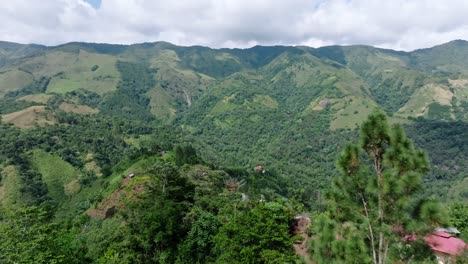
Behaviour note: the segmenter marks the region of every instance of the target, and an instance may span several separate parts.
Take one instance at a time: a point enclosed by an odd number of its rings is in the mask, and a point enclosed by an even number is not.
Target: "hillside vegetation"
[[[6,241],[0,251],[0,257],[7,256],[9,262],[44,262],[50,255],[65,263],[214,263],[245,263],[253,258],[255,263],[268,263],[271,258],[283,263],[301,263],[290,249],[296,238],[291,232],[293,215],[305,212],[321,213],[331,208],[324,195],[341,172],[336,167],[337,158],[349,141],[356,142],[363,122],[376,108],[382,110],[390,125],[401,125],[416,148],[427,152],[430,166],[421,175],[420,192],[415,192],[414,201],[437,199],[453,210],[451,217],[468,201],[468,63],[468,41],[454,41],[433,48],[404,52],[361,46],[332,46],[319,48],[278,46],[268,47],[258,46],[247,49],[213,49],[199,46],[182,47],[163,42],[124,45],[72,43],[51,47],[0,42],[0,207],[4,216],[0,216],[0,229],[22,236],[0,237]],[[28,254],[18,255],[9,247],[28,235],[34,244]],[[33,230],[18,230],[13,218],[38,227]],[[264,234],[275,234],[274,242]],[[321,218],[326,224],[326,212]]]

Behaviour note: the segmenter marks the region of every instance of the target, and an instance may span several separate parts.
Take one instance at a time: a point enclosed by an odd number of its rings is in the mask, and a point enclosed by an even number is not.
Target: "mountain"
[[[410,203],[423,215],[440,211],[422,206],[424,201],[441,200],[449,210],[448,214],[459,229],[465,230],[466,203],[468,199],[468,42],[458,40],[431,48],[406,52],[363,46],[294,47],[280,46],[257,46],[247,49],[214,49],[199,46],[183,47],[164,42],[121,45],[73,42],[53,47],[0,42],[0,262],[30,263],[172,263],[257,262],[280,259],[285,263],[300,263],[291,248],[298,235],[308,238],[308,234],[291,233],[295,228],[293,219],[311,220],[302,212],[320,213],[327,210],[326,193],[339,172],[335,165],[338,155],[349,142],[358,142],[360,125],[375,108],[383,110],[391,124],[400,124],[417,147],[427,151],[431,167],[422,179],[423,185]],[[412,253],[397,252],[402,262],[413,258]],[[303,256],[308,257],[304,249],[296,245]]]
[[[258,74],[276,74],[285,71],[298,75],[312,76],[322,69],[330,76],[347,74],[341,78],[340,89],[343,95],[350,94],[366,98],[384,109],[390,114],[405,118],[409,117],[441,115],[452,120],[466,120],[465,111],[466,98],[465,85],[467,45],[465,41],[455,41],[431,48],[409,52],[400,52],[364,46],[334,46],[319,48],[277,46],[273,47],[258,46],[248,49],[212,49],[198,46],[190,47],[180,47],[164,42],[136,44],[127,46],[121,45],[81,43],[71,43],[53,47],[34,45],[24,45],[5,42],[0,43],[1,64],[0,71],[0,95],[19,90],[42,77],[49,78],[50,82],[44,92],[62,94],[81,89],[102,95],[117,90],[117,85],[121,78],[121,70],[117,69],[117,62],[142,64],[146,68],[153,71],[154,86],[147,89],[146,97],[150,100],[148,107],[156,118],[167,121],[173,121],[179,112],[183,111],[197,99],[209,85],[213,86],[225,79],[239,73],[254,72]],[[310,67],[299,69],[301,63]]]
[[[426,179],[428,193],[448,199],[448,190],[457,189],[456,197],[466,197],[466,189],[460,187],[468,169],[467,131],[468,113],[468,41],[457,40],[436,47],[408,52],[396,51],[365,46],[330,46],[321,48],[276,46],[257,46],[247,49],[214,49],[199,46],[183,47],[164,42],[118,45],[74,42],[57,46],[25,45],[0,41],[0,112],[4,123],[14,124],[5,128],[26,137],[39,133],[48,134],[55,129],[60,142],[64,131],[84,140],[77,132],[88,134],[88,129],[104,129],[102,135],[106,141],[79,146],[63,145],[51,150],[46,145],[24,144],[30,147],[42,149],[47,148],[80,171],[90,162],[96,162],[102,168],[110,169],[128,154],[104,160],[101,143],[110,141],[117,147],[110,152],[120,151],[126,145],[141,149],[142,138],[159,138],[157,128],[174,129],[170,144],[191,143],[206,161],[217,165],[251,167],[262,165],[277,171],[290,182],[288,195],[300,195],[307,200],[326,187],[336,172],[334,164],[338,151],[349,141],[357,136],[357,127],[375,107],[383,109],[393,123],[403,124],[418,145],[428,150],[434,168]],[[104,135],[105,127],[92,122],[104,122],[113,135]],[[5,151],[3,159],[4,167],[11,158]],[[99,152],[100,161],[86,158]],[[32,158],[26,147],[23,151]]]

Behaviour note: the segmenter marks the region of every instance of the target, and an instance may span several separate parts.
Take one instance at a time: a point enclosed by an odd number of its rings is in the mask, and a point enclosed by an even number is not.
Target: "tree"
[[[428,162],[426,154],[421,150],[415,149],[412,143],[405,135],[401,127],[397,125],[389,128],[385,114],[375,110],[361,126],[360,145],[348,144],[339,157],[337,165],[342,175],[335,180],[332,188],[327,195],[329,206],[329,218],[320,218],[322,230],[316,230],[317,233],[333,231],[334,234],[326,237],[320,236],[314,241],[314,249],[317,261],[327,259],[327,262],[339,262],[354,263],[358,260],[355,256],[364,255],[370,256],[367,261],[361,257],[360,263],[371,262],[375,264],[384,264],[390,259],[407,257],[398,253],[397,245],[404,242],[404,235],[422,233],[426,232],[432,227],[442,224],[444,220],[437,202],[430,200],[416,201],[416,192],[421,188],[421,176],[428,171]],[[327,246],[332,251],[324,254],[319,250]],[[358,243],[353,243],[359,240],[366,242],[364,247]],[[352,251],[347,250],[351,246]]]
[[[183,242],[179,246],[179,251],[177,263],[213,263],[214,261],[212,257],[212,250],[215,246],[214,241],[214,237],[217,233],[221,224],[221,222],[217,216],[209,212],[198,209],[194,212],[197,216],[197,220],[193,223],[191,228]]]
[[[181,166],[185,164],[196,164],[200,162],[201,162],[200,158],[198,157],[195,149],[190,145],[180,146],[180,145],[176,147],[175,151],[175,155],[176,165],[180,167]]]
[[[241,212],[228,222],[221,227],[218,233],[215,237],[215,246],[214,251],[218,254],[217,263],[294,263],[296,258],[291,248],[294,241],[290,234],[292,214],[291,210],[286,206],[278,202],[259,203],[253,208],[245,212]]]
[[[50,220],[47,212],[39,207],[32,206],[13,210],[4,210],[0,212],[0,263],[56,263],[65,262],[65,257],[60,252],[57,244],[54,239],[57,234],[56,225],[48,223]]]
[[[449,210],[450,223],[460,231],[462,236],[461,238],[465,240],[465,241],[468,240],[468,205],[465,203],[459,202],[455,202],[450,205]]]
[[[189,228],[187,224],[184,220],[193,203],[194,187],[187,176],[181,174],[179,170],[170,164],[157,164],[152,167],[147,172],[150,177],[146,185],[147,190],[139,195],[137,200],[128,204],[127,221],[130,233],[128,239],[130,242],[132,250],[138,254],[137,263],[175,263],[176,259],[177,247],[186,235]]]

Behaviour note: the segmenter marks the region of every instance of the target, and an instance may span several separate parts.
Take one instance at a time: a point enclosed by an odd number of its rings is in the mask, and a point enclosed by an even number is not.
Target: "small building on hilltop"
[[[264,166],[259,165],[255,167],[254,170],[258,172],[265,173],[266,173],[266,170]]]

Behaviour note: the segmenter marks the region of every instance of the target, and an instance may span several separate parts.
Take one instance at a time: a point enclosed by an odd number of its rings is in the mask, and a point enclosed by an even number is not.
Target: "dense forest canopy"
[[[213,49],[202,47],[181,47],[164,42],[124,45],[73,43],[52,47],[13,45],[0,44],[0,262],[11,263],[300,263],[312,259],[318,263],[383,263],[390,261],[426,261],[433,256],[424,244],[411,245],[403,252],[396,241],[400,238],[390,229],[398,227],[421,235],[436,226],[455,226],[461,231],[461,237],[467,239],[468,189],[468,66],[463,58],[468,54],[468,42],[456,41],[428,49],[411,52],[398,52],[365,46],[334,46],[319,48],[278,46],[270,47],[257,46],[249,49]],[[366,134],[377,133],[386,143],[380,147],[386,154],[376,155],[365,139]],[[379,207],[371,216],[362,216],[363,209],[351,199],[359,191],[368,204]],[[311,226],[298,233],[297,215],[311,220]],[[384,179],[382,186],[363,176],[373,173]],[[385,165],[376,171],[370,165],[375,157]],[[359,163],[355,173],[346,169],[353,160]],[[368,222],[377,233],[370,236]],[[348,142],[362,142],[357,146],[349,147]],[[350,182],[344,176],[354,176],[358,179]],[[297,246],[305,239],[306,249]]]

